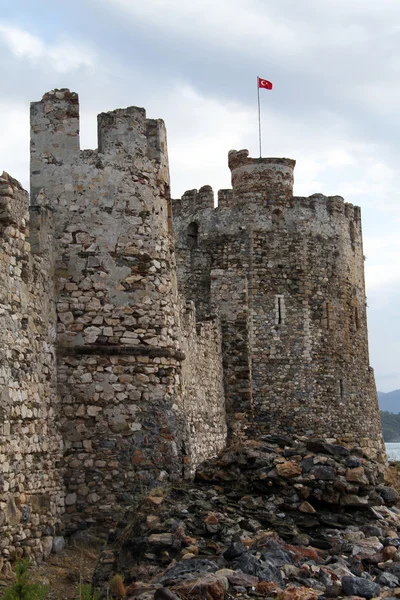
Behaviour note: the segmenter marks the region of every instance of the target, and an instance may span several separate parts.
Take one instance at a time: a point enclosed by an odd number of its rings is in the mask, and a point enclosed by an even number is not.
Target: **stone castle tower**
[[[0,528],[0,556],[45,555],[50,551],[54,536],[93,524],[111,525],[141,489],[191,476],[200,462],[217,454],[230,440],[274,431],[335,438],[361,447],[373,457],[382,456],[382,439],[375,387],[368,354],[360,211],[337,197],[293,198],[293,161],[286,159],[249,159],[247,151],[229,153],[233,189],[220,191],[216,208],[211,188],[189,191],[179,200],[171,201],[165,127],[162,121],[147,119],[144,109],[132,107],[98,115],[98,150],[79,150],[79,98],[68,90],[54,90],[31,106],[31,200],[15,179],[4,173],[0,181]]]
[[[328,197],[318,194],[305,198],[293,197],[293,175],[295,161],[288,159],[251,159],[246,150],[229,152],[229,164],[232,174],[232,190],[221,190],[218,195],[218,207],[214,208],[212,189],[208,187],[188,192],[174,204],[174,221],[178,275],[185,295],[196,303],[200,315],[216,306],[220,309],[223,338],[224,377],[229,424],[233,432],[244,425],[256,432],[281,432],[338,437],[372,448],[380,448],[381,430],[373,372],[369,365],[362,239],[360,210],[338,196]]]

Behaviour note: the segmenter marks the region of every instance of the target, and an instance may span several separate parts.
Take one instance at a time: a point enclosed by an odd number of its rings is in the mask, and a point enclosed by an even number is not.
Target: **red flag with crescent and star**
[[[269,81],[258,77],[258,87],[263,89],[272,90],[273,86],[272,82]]]

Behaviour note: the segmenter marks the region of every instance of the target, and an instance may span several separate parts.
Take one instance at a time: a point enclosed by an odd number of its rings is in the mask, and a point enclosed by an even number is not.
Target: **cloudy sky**
[[[214,189],[230,187],[227,150],[246,148],[257,157],[256,75],[273,81],[273,92],[262,91],[263,155],[291,157],[297,159],[295,193],[300,196],[318,192],[343,195],[347,201],[362,206],[369,316],[371,361],[381,392],[400,388],[400,320],[397,313],[400,302],[400,209],[397,174],[400,162],[400,0],[214,0],[42,0],[15,0],[3,3],[0,15],[0,166],[28,186],[29,137],[28,102],[40,99],[44,92],[57,87],[68,87],[81,95],[81,148],[96,148],[96,113],[130,105],[144,106],[150,118],[163,118],[167,124],[173,196],[177,197],[187,190],[210,183]]]

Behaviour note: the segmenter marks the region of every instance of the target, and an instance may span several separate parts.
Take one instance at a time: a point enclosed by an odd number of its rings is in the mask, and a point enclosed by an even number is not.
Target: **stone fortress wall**
[[[229,154],[233,189],[219,191],[217,208],[208,185],[171,202],[165,126],[162,121],[147,119],[144,109],[129,107],[98,116],[98,150],[79,150],[79,98],[68,90],[53,90],[31,105],[31,200],[16,181],[4,173],[0,183],[0,529],[0,560],[33,553],[38,558],[49,553],[54,536],[94,524],[111,525],[141,490],[192,476],[198,464],[220,452],[230,440],[274,431],[329,436],[360,445],[372,456],[380,457],[382,441],[376,393],[368,354],[360,211],[336,197],[293,198],[293,161],[286,159],[250,159],[246,150]]]
[[[23,548],[37,558],[51,551],[53,536],[57,533],[64,508],[64,489],[60,467],[62,455],[62,437],[57,425],[58,399],[56,387],[55,326],[55,298],[46,240],[43,240],[43,254],[37,254],[35,244],[29,244],[29,197],[17,182],[5,173],[0,178],[0,430],[0,572],[3,565],[3,560],[22,556]],[[51,228],[48,215],[42,213],[41,218]],[[37,220],[38,214],[32,214],[32,221]]]

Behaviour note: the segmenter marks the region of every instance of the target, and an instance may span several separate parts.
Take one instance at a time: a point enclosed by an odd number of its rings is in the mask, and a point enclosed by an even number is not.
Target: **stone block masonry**
[[[182,335],[181,342],[186,358],[182,363],[182,386],[181,409],[185,417],[186,434],[183,448],[184,476],[194,476],[196,466],[212,453],[219,452],[225,448],[227,437],[227,426],[223,380],[223,371],[220,320],[215,316],[209,316],[206,321],[196,323],[196,313],[193,303],[189,302],[181,308],[182,321]]]
[[[369,368],[360,210],[337,197],[293,198],[293,161],[288,159],[251,159],[247,151],[229,152],[233,189],[219,191],[217,208],[210,186],[187,192],[181,199],[171,202],[165,123],[147,118],[143,108],[129,107],[98,116],[98,150],[79,150],[79,96],[65,89],[49,92],[31,106],[31,183],[30,206],[27,193],[6,173],[0,179],[0,563],[23,555],[48,556],[55,536],[93,525],[108,529],[145,489],[162,486],[193,476],[197,466],[226,448],[227,441],[277,432],[335,438],[363,448],[370,456],[384,458],[373,371]]]

